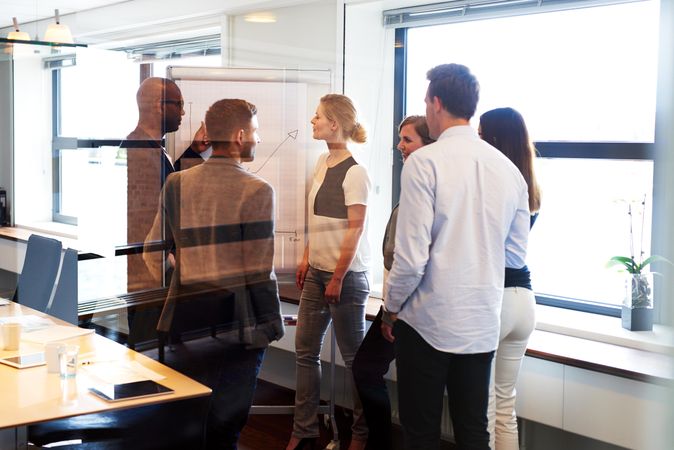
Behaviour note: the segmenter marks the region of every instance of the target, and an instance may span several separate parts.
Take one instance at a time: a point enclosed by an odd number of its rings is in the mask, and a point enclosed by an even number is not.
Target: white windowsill
[[[620,318],[606,316],[542,305],[536,305],[537,320],[536,329],[615,345],[653,352],[670,354],[674,353],[674,328],[666,326],[655,324],[652,331],[630,331],[622,328]]]
[[[613,317],[543,305],[536,305],[536,329],[559,334],[641,350],[674,355],[674,328],[662,325],[655,324],[652,331],[630,331],[623,328],[619,317]],[[376,314],[381,303],[381,296],[371,296],[368,306],[368,314]],[[376,302],[376,307],[371,306]]]
[[[69,239],[78,240],[78,227],[75,225],[66,224],[57,222],[45,221],[43,222],[35,222],[23,224],[16,224],[16,228],[20,228],[51,235],[55,237],[64,237]]]

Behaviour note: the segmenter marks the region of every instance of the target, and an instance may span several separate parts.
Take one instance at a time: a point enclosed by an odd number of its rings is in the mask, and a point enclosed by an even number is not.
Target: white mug
[[[6,323],[1,325],[2,334],[3,342],[3,349],[12,351],[13,350],[18,350],[20,345],[21,327],[20,323]]]

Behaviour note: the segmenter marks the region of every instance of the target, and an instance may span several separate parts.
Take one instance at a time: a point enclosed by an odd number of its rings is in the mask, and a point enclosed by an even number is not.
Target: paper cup
[[[11,351],[18,350],[20,345],[21,325],[17,323],[6,323],[1,325],[3,345],[3,349]]]

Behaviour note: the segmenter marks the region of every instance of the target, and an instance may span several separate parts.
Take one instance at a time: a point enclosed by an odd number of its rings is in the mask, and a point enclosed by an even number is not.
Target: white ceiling
[[[94,44],[110,40],[109,32],[126,36],[128,30],[134,29],[138,32],[157,32],[158,23],[173,29],[180,28],[177,24],[188,24],[192,21],[209,18],[210,22],[219,23],[217,18],[223,14],[239,14],[318,2],[334,2],[338,0],[0,0],[0,37],[12,29],[12,17],[17,17],[20,29],[39,39],[54,16],[54,9],[58,8],[62,23],[69,26],[77,42],[81,43]],[[345,0],[348,1],[373,1],[371,0]]]
[[[39,20],[54,17],[54,10],[59,9],[60,16],[76,12],[95,8],[107,5],[119,3],[124,3],[131,0],[0,0],[0,28],[12,26],[12,17],[16,17],[22,30],[32,35],[34,31],[31,27],[30,23]]]

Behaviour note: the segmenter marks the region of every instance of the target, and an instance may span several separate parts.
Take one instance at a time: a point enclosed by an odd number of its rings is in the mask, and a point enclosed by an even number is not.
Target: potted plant
[[[653,279],[653,273],[643,271],[649,264],[655,261],[660,261],[665,259],[656,255],[653,255],[639,264],[633,257],[617,256],[612,257],[609,262],[610,265],[622,265],[628,274],[625,284],[625,297],[622,306],[621,316],[623,327],[632,331],[648,331],[652,330],[653,320],[653,293],[652,289]]]
[[[651,331],[653,326],[653,278],[654,272],[646,271],[652,263],[660,261],[670,263],[666,258],[656,255],[652,255],[644,259],[643,243],[639,252],[639,257],[635,258],[634,246],[633,217],[632,204],[628,203],[628,214],[630,218],[630,246],[631,256],[613,256],[608,263],[608,267],[621,266],[628,275],[625,284],[625,297],[622,305],[621,318],[623,327],[632,331]],[[645,209],[646,197],[641,203],[641,235],[642,237],[644,224],[643,220]]]

